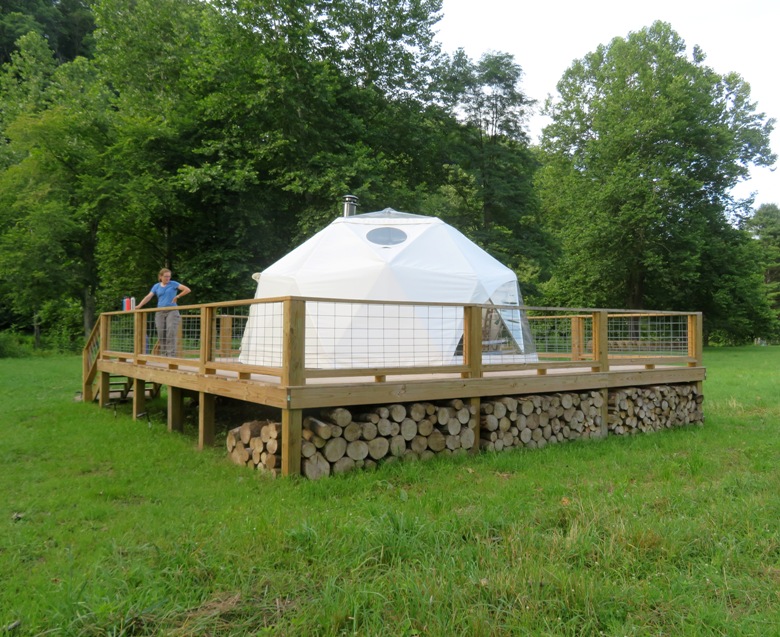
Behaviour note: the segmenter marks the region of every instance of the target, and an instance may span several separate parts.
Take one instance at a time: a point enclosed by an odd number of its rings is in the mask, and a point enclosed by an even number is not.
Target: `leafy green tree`
[[[549,303],[667,309],[707,309],[705,320],[731,330],[730,316],[737,316],[737,298],[727,304],[727,278],[711,267],[744,258],[743,241],[735,238],[729,225],[743,216],[751,203],[733,199],[732,187],[747,177],[750,165],[769,165],[775,160],[768,143],[774,121],[757,112],[747,83],[735,74],[719,75],[704,64],[704,54],[697,48],[687,58],[685,43],[668,24],[657,22],[650,27],[611,42],[572,64],[558,84],[559,99],[547,103],[546,112],[553,120],[543,133],[544,166],[537,182],[548,224],[561,244],[562,256],[546,289]],[[753,330],[764,329],[766,303],[760,288],[739,295]],[[742,281],[751,280],[758,262],[753,257],[740,262]],[[731,251],[716,259],[712,246]],[[751,330],[738,327],[743,336]]]
[[[537,266],[517,238],[537,227],[530,187],[535,162],[521,133],[524,99],[518,89],[519,69],[507,56],[469,68],[480,84],[464,102],[500,118],[491,129],[482,118],[459,122],[437,87],[442,57],[433,37],[441,0],[337,0],[331,3],[307,0],[94,0],[95,56],[62,63],[36,32],[22,36],[0,76],[0,128],[6,141],[0,156],[0,242],[3,246],[0,314],[52,329],[72,320],[75,298],[82,306],[84,328],[89,329],[96,312],[115,308],[121,295],[144,295],[163,264],[193,288],[193,303],[252,296],[252,276],[339,214],[339,198],[348,192],[359,195],[363,210],[393,207],[454,217],[465,231],[519,271]],[[26,290],[17,290],[14,282],[24,277],[31,283]]]
[[[46,92],[56,69],[56,64],[51,50],[41,36],[35,33],[29,33],[19,39],[19,51],[13,53],[11,62],[0,67],[0,156],[0,170],[6,170],[24,157],[24,153],[13,147],[9,142],[7,129],[17,117],[38,113],[46,108],[48,103]],[[27,301],[34,301],[35,297],[28,299],[22,298],[26,291],[17,289],[13,271],[16,242],[7,238],[6,233],[16,229],[20,215],[13,202],[15,190],[6,179],[23,184],[16,176],[4,174],[0,188],[0,235],[4,244],[13,250],[0,250],[0,294],[3,299],[4,323],[25,327],[34,324],[35,310],[29,311],[36,304]],[[40,254],[47,254],[45,248]],[[21,270],[22,275],[28,274]]]
[[[416,88],[426,74],[424,60],[416,73],[403,73],[426,46],[431,49],[433,17],[425,12],[440,5],[436,2],[406,2],[390,9],[388,3],[347,1],[327,5],[299,0],[280,4],[257,0],[213,2],[137,0],[130,16],[125,10],[126,0],[104,0],[95,7],[99,29],[97,62],[118,91],[117,108],[123,114],[116,153],[112,152],[124,191],[114,217],[125,235],[154,237],[154,253],[204,293],[198,300],[224,298],[224,290],[252,284],[249,275],[289,251],[290,239],[305,236],[333,218],[338,198],[349,191],[359,195],[364,205],[412,202],[431,174],[433,151]],[[377,27],[376,19],[389,28],[382,39],[369,37]],[[131,215],[125,201],[137,202]],[[410,14],[402,21],[404,6]]]
[[[460,126],[449,128],[447,136],[450,155],[444,185],[439,188],[439,199],[431,202],[444,208],[443,216],[470,236],[495,256],[515,269],[527,290],[534,292],[535,285],[549,266],[550,242],[539,220],[539,204],[533,188],[534,174],[538,166],[535,156],[530,148],[525,128],[530,107],[534,103],[521,91],[522,70],[509,53],[487,53],[475,64],[460,49],[443,65],[438,77],[439,100],[444,110],[463,122]]]
[[[47,91],[57,66],[52,52],[43,37],[35,33],[29,33],[19,38],[19,50],[11,55],[11,61],[0,68],[0,169],[12,164],[21,157],[9,146],[5,130],[18,117],[40,112],[49,106]]]
[[[97,82],[94,68],[84,57],[52,70],[40,48],[45,45],[39,35],[29,34],[20,40],[22,49],[3,70],[5,80],[22,77],[18,93],[26,96],[29,112],[17,114],[4,128],[13,160],[0,175],[0,272],[5,295],[17,314],[39,327],[42,308],[53,303],[62,305],[73,298],[81,299],[84,329],[90,329],[93,320],[98,283],[97,245],[100,227],[106,210],[104,194],[96,177],[101,174],[105,149],[111,144],[112,130],[108,94]]]
[[[45,37],[60,62],[70,61],[79,56],[89,57],[92,52],[92,33],[94,29],[94,20],[89,3],[85,0],[4,0],[0,6],[0,64],[9,62],[12,54],[17,48],[17,41],[20,37],[32,32]]]
[[[756,237],[760,244],[764,255],[764,282],[767,287],[767,292],[774,311],[780,320],[780,207],[775,204],[763,204],[756,209],[753,216],[747,219],[745,225],[748,230]]]

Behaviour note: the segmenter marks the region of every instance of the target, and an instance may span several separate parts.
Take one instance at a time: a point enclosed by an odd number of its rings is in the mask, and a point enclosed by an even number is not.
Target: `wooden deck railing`
[[[496,314],[496,306],[476,305],[363,302],[283,297],[274,299],[247,300],[179,307],[181,318],[175,357],[164,356],[156,350],[157,338],[153,318],[155,312],[168,310],[149,309],[102,313],[84,349],[83,398],[92,401],[98,360],[115,360],[198,372],[205,375],[227,373],[246,380],[256,375],[284,386],[304,386],[308,380],[367,377],[379,383],[392,376],[425,376],[447,374],[476,379],[492,373],[531,369],[542,375],[555,367],[607,372],[611,365],[642,365],[649,369],[656,365],[701,366],[701,313],[653,312],[566,308],[498,307],[505,315]],[[382,328],[355,319],[354,333],[342,334],[334,325],[345,316],[366,316],[382,314]],[[427,332],[435,332],[439,318],[447,325],[439,331],[458,347],[441,355]],[[515,333],[527,344],[532,340],[536,350],[517,351],[509,335],[508,323],[515,323]],[[314,351],[313,343],[325,339],[324,354]],[[374,361],[372,349],[385,352]],[[524,315],[528,320],[524,331],[520,319]]]
[[[94,385],[97,374],[97,362],[100,356],[101,345],[100,338],[100,329],[101,321],[98,321],[93,327],[89,336],[83,349],[82,358],[83,367],[82,376],[82,400],[86,402],[92,402],[95,398],[94,389]]]

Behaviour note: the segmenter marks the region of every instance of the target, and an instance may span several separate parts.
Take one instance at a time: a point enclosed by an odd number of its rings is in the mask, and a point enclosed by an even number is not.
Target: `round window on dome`
[[[380,245],[388,246],[397,245],[404,242],[407,238],[407,234],[403,231],[397,228],[391,227],[383,227],[370,230],[365,237],[371,242]]]

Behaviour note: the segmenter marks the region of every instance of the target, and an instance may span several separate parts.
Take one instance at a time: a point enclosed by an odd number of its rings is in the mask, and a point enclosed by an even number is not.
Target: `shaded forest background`
[[[704,311],[706,338],[714,344],[780,336],[780,208],[733,198],[732,188],[748,177],[750,167],[775,163],[768,140],[774,124],[750,99],[750,86],[741,76],[708,68],[704,51],[689,48],[669,24],[660,22],[598,46],[564,72],[555,97],[540,105],[523,93],[521,61],[497,51],[472,61],[463,51],[445,55],[434,37],[442,0],[2,0],[0,20],[0,330],[7,334],[33,334],[40,347],[79,348],[99,312],[119,309],[122,296],[143,297],[164,265],[192,289],[191,304],[253,297],[252,277],[337,217],[343,194],[358,195],[361,212],[390,208],[441,217],[517,272],[527,304]],[[542,108],[551,120],[537,145],[530,142],[526,125],[533,108]]]

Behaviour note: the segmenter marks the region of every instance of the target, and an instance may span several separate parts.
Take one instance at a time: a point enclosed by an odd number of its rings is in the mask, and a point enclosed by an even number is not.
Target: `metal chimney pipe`
[[[345,195],[343,198],[344,203],[343,216],[346,217],[355,216],[358,202],[358,198],[353,195]]]

